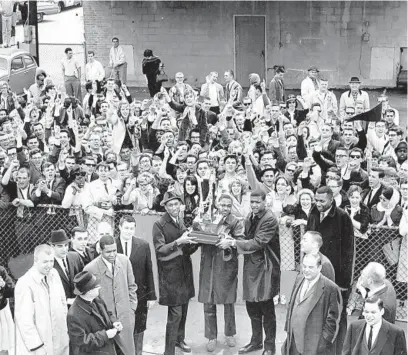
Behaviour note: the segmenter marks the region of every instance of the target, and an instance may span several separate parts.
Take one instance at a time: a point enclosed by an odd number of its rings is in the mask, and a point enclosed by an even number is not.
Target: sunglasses
[[[242,104],[245,106],[249,106],[251,104],[248,102]]]
[[[354,115],[354,112],[346,112],[347,115]]]
[[[362,157],[359,155],[350,155],[350,158],[355,159],[359,159]]]
[[[91,164],[87,163],[84,165],[89,166],[95,167],[97,165],[95,164]]]
[[[86,172],[82,171],[83,172],[79,172],[75,174],[75,177],[85,177],[86,176]]]

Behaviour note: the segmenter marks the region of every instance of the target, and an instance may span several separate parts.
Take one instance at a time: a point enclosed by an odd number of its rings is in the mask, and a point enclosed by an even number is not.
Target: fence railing
[[[32,265],[32,254],[34,249],[37,245],[49,242],[51,230],[64,229],[70,237],[73,226],[82,226],[87,229],[92,239],[97,237],[96,224],[89,223],[88,217],[80,208],[66,209],[53,205],[41,205],[34,208],[25,208],[23,212],[17,208],[12,207],[0,210],[0,264],[8,268],[15,280],[24,274]],[[405,247],[401,247],[403,238],[399,234],[397,228],[379,227],[381,228],[371,228],[367,234],[366,238],[356,237],[356,256],[354,274],[354,281],[356,282],[362,270],[369,262],[374,261],[378,262],[385,266],[388,278],[395,288],[398,300],[397,319],[406,320],[407,308],[407,255]],[[300,240],[304,231],[303,227],[293,227],[280,226],[281,266],[281,271],[293,271],[298,270],[300,259]],[[122,216],[131,214],[135,217],[137,229],[136,235],[150,243],[152,250],[153,266],[157,288],[157,272],[152,240],[152,227],[159,214],[151,211],[148,215],[135,214],[133,210],[117,210],[111,220],[116,235],[118,235],[119,222]],[[193,255],[193,264],[196,282],[198,281],[199,265],[199,256]],[[361,302],[353,296],[351,307],[357,310]],[[387,246],[392,246],[391,251],[393,255],[387,255]],[[403,249],[395,259],[398,252],[393,252],[393,248]],[[237,294],[241,295],[240,289],[242,285],[240,280]]]

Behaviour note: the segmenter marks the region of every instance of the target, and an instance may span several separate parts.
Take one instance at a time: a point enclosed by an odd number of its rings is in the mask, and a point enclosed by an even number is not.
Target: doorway
[[[234,28],[235,38],[234,42],[235,56],[235,72],[236,80],[244,87],[249,87],[249,73],[256,73],[260,75],[261,80],[266,79],[265,73],[266,63],[266,44],[265,40],[266,22],[266,16],[256,15],[234,15]]]

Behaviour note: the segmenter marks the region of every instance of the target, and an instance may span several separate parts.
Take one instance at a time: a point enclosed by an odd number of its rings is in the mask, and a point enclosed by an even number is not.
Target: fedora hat
[[[73,280],[75,288],[74,289],[74,294],[78,295],[82,295],[100,285],[99,281],[95,275],[88,271],[82,271],[75,276]]]
[[[160,204],[162,206],[164,206],[169,202],[175,199],[178,199],[181,203],[182,201],[180,197],[176,195],[172,192],[167,191],[164,195],[163,199]]]
[[[314,66],[310,66],[308,69],[308,71],[314,71],[319,72],[318,68],[317,67],[313,65]]]
[[[69,243],[70,241],[66,233],[63,229],[59,229],[61,230],[51,231],[51,235],[50,242],[52,244],[60,244]]]
[[[348,82],[351,83],[361,83],[360,79],[357,77],[351,77],[350,81]]]

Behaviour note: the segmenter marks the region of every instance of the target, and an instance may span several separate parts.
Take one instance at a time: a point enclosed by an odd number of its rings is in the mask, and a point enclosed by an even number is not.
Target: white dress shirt
[[[376,340],[378,336],[380,329],[382,325],[382,318],[377,324],[373,325],[373,333],[372,338],[371,349],[373,348]],[[367,344],[368,344],[369,335],[371,327],[367,324],[366,323],[366,328],[365,332]]]
[[[64,272],[66,275],[67,277],[68,275],[68,271],[65,267],[64,264],[63,259],[59,258],[60,257],[55,256],[55,260],[56,260],[60,267]],[[64,260],[66,265],[67,265],[68,268],[68,264],[66,258]]]

